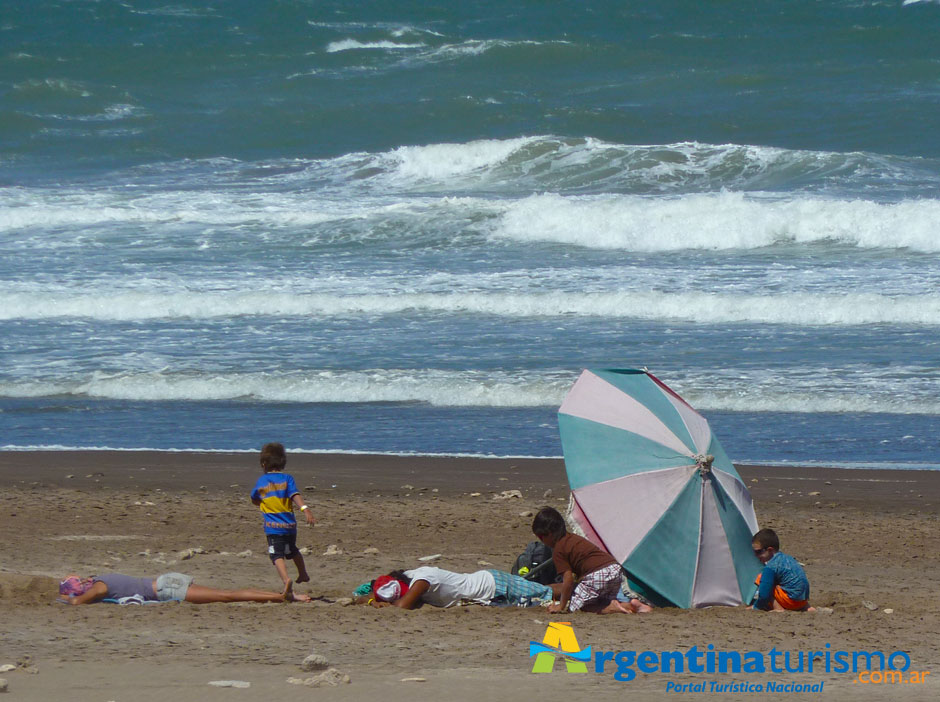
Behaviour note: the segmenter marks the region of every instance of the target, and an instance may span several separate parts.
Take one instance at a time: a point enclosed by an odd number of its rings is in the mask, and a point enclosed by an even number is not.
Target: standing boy
[[[549,605],[548,612],[552,613],[583,610],[601,614],[647,612],[652,608],[636,599],[632,599],[629,604],[620,602],[617,598],[620,591],[622,579],[620,565],[610,554],[583,537],[567,532],[563,516],[555,508],[545,507],[538,512],[532,524],[532,531],[541,542],[553,550],[553,560],[556,570],[563,578],[560,590],[560,603]],[[579,580],[575,587],[575,578]]]
[[[284,597],[288,600],[293,599],[291,579],[288,574],[285,559],[292,559],[297,569],[296,583],[309,582],[304,560],[296,545],[297,524],[293,511],[294,504],[305,514],[307,525],[314,525],[315,519],[298,491],[293,477],[282,471],[286,465],[286,451],[281,443],[268,443],[261,450],[260,463],[264,473],[257,481],[250,495],[253,504],[259,506],[264,518],[264,528],[268,545],[268,553],[284,585]]]
[[[766,528],[757,532],[752,539],[752,547],[756,556],[765,566],[756,581],[759,587],[753,609],[757,610],[794,611],[817,611],[809,605],[809,582],[804,570],[797,560],[791,556],[779,551],[780,546],[778,537],[774,530]]]

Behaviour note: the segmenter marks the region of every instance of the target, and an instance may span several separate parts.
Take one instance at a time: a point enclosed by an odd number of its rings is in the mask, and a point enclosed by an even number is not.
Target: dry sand
[[[940,473],[739,466],[754,498],[760,524],[778,530],[785,550],[806,564],[814,605],[833,609],[829,614],[763,614],[736,607],[691,611],[662,609],[643,616],[568,614],[581,645],[597,651],[717,649],[727,651],[806,651],[827,650],[906,651],[914,669],[932,671],[925,684],[860,685],[851,674],[641,674],[632,682],[618,682],[608,673],[568,674],[560,662],[552,674],[532,675],[527,642],[542,639],[548,621],[559,621],[542,610],[469,606],[443,610],[427,607],[411,612],[336,604],[358,584],[392,568],[417,566],[419,557],[441,553],[434,565],[464,573],[484,567],[507,568],[531,537],[528,513],[547,503],[564,509],[568,493],[561,461],[293,454],[288,465],[319,521],[315,528],[301,527],[297,543],[311,549],[306,561],[314,582],[297,587],[317,598],[311,604],[158,604],[136,607],[101,604],[74,608],[54,602],[56,579],[67,573],[122,572],[143,577],[178,569],[208,586],[278,588],[279,581],[265,554],[259,514],[246,497],[257,475],[255,455],[127,452],[0,452],[3,509],[0,513],[0,663],[19,666],[5,677],[11,700],[46,700],[65,695],[78,701],[321,699],[340,700],[520,700],[666,698],[666,682],[825,683],[822,694],[687,694],[736,699],[797,696],[841,700],[934,700],[940,698],[939,516]],[[352,680],[335,687],[308,688],[287,684],[288,677],[311,677],[298,664],[315,651]],[[251,682],[248,690],[208,686],[217,679]],[[523,498],[492,499],[504,490],[521,490]],[[205,551],[180,561],[187,548]],[[331,544],[343,553],[322,556]]]

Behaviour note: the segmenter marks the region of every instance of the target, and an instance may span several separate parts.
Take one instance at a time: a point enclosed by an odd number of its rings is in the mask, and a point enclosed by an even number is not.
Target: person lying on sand
[[[155,578],[142,578],[113,573],[83,579],[76,575],[70,575],[60,582],[59,591],[62,600],[72,605],[88,604],[107,599],[137,598],[141,601],[185,601],[197,604],[221,602],[259,602],[310,601],[310,596],[294,593],[290,585],[282,592],[247,589],[228,590],[212,588],[193,584],[193,577],[179,573],[166,573]]]
[[[434,567],[423,566],[412,570],[398,570],[374,580],[371,595],[358,598],[358,602],[377,607],[394,606],[405,609],[413,609],[423,602],[436,607],[449,607],[465,601],[481,604],[490,604],[500,599],[510,604],[524,604],[531,600],[551,601],[552,597],[551,587],[499,570],[482,570],[471,573],[458,573]]]

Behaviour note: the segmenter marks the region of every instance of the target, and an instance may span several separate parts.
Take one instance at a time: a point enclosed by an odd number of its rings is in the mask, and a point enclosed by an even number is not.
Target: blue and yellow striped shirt
[[[264,529],[266,534],[292,534],[296,532],[297,525],[291,500],[292,496],[299,493],[292,475],[279,472],[272,472],[262,475],[257,481],[251,494],[251,500],[260,500],[260,509],[264,518]]]

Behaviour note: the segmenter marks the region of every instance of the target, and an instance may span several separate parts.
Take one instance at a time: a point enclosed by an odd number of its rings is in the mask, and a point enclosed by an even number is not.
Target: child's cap
[[[67,577],[59,583],[59,594],[65,596],[77,596],[83,594],[89,589],[92,583],[90,579],[83,581],[76,575],[72,575]]]
[[[377,578],[373,585],[373,592],[376,599],[389,602],[395,601],[406,594],[409,588],[408,584],[389,575],[384,575]]]

